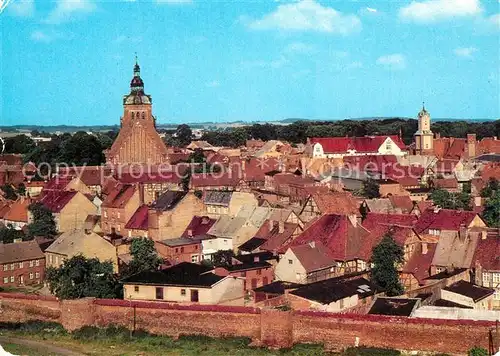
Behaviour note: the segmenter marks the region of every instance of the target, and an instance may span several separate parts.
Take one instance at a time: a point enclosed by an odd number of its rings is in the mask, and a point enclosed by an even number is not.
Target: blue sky
[[[75,0],[38,1],[12,0],[0,16],[2,33],[1,50],[2,81],[0,96],[0,125],[29,124],[64,124],[73,125],[118,124],[122,109],[122,96],[128,92],[136,51],[139,58],[146,91],[153,99],[153,110],[160,123],[247,120],[276,120],[292,117],[327,119],[374,116],[415,116],[424,100],[433,117],[474,118],[498,118],[500,114],[499,62],[500,20],[498,0],[430,0],[258,1],[165,0],[107,1]]]

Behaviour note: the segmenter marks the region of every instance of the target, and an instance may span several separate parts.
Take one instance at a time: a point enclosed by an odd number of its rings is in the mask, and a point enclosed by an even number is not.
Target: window
[[[175,248],[175,253],[178,253],[178,248]]]
[[[156,299],[160,299],[163,300],[163,287],[156,287]]]
[[[500,283],[500,273],[493,273],[492,278],[493,276],[492,280],[493,278],[493,283]]]
[[[253,278],[251,281],[251,285],[252,289],[258,288],[257,287],[257,279]]]
[[[241,272],[241,277],[246,277],[246,272]]]
[[[31,279],[33,279],[34,275],[32,272],[30,272],[29,277]]]
[[[386,144],[386,150],[390,150],[392,149],[392,145],[391,141],[387,141]]]
[[[3,265],[3,270],[6,271],[8,270],[8,265],[6,264]]]
[[[262,274],[262,270],[260,269],[259,268],[256,272],[257,275],[261,275]]]
[[[184,247],[181,247],[180,250],[181,253],[185,252],[184,251]]]
[[[181,289],[180,294],[182,295],[180,296],[185,296],[186,294],[186,289]]]
[[[117,218],[120,218],[120,212],[117,212]]]
[[[198,262],[198,255],[192,255],[191,258],[191,262],[194,263]]]
[[[142,117],[143,121],[145,118],[145,114],[146,113],[142,112]]]
[[[341,299],[339,302],[339,308],[342,309],[344,308],[344,299]]]
[[[134,286],[134,292],[139,292],[139,286]]]
[[[40,264],[40,260],[36,260],[35,262],[36,266],[39,266]]]
[[[198,290],[191,290],[191,302],[198,302],[199,300],[199,295]]]
[[[13,262],[10,266],[10,270],[14,270],[15,266],[15,265]]]
[[[494,296],[494,300],[500,300],[500,291],[498,288],[496,291],[495,289]]]
[[[7,284],[9,282],[9,278],[8,277],[4,277],[3,282],[4,280],[4,284]]]
[[[107,211],[104,211],[104,218],[107,218]]]
[[[291,259],[289,259],[288,262],[288,264],[293,264],[293,260]]]
[[[263,277],[263,285],[267,285],[268,283],[268,278],[267,277]]]
[[[14,276],[11,276],[10,278],[10,282],[13,283],[14,281]]]
[[[224,238],[223,242],[226,246],[227,243],[227,240],[225,239]]]
[[[53,261],[53,256],[51,255],[49,255],[49,263],[52,263]]]
[[[24,265],[24,263],[22,262],[19,263],[19,268],[22,269]]]
[[[39,272],[36,272],[35,274],[35,278],[37,278],[37,280],[40,276]]]
[[[33,260],[29,261],[29,267],[33,267],[34,265]]]
[[[488,282],[489,280],[489,273],[485,272],[484,273],[483,271],[482,276],[484,282]]]
[[[58,265],[59,263],[59,257],[57,256],[55,256],[55,264]]]

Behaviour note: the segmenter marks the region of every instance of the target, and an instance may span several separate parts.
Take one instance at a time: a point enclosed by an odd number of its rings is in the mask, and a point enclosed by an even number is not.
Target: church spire
[[[136,53],[135,60],[134,71],[134,75],[130,85],[131,87],[131,92],[136,92],[143,93],[144,91],[144,85],[143,81],[140,76],[140,67],[138,63],[137,57]]]
[[[137,53],[135,53],[135,58],[134,73],[134,77],[140,77],[140,67],[138,63],[138,60]]]

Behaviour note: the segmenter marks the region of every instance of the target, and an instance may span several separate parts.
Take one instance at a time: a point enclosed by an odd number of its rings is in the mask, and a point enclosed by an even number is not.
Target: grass
[[[123,356],[139,355],[144,356],[192,356],[196,355],[213,356],[262,356],[266,355],[317,356],[327,355],[358,356],[392,356],[400,355],[399,351],[368,348],[347,349],[343,354],[325,352],[322,345],[309,345],[299,344],[290,349],[282,350],[270,350],[266,348],[249,347],[250,339],[240,338],[213,338],[202,336],[183,336],[176,340],[170,337],[152,335],[143,331],[138,331],[133,335],[125,328],[111,326],[107,328],[85,327],[72,333],[66,332],[61,325],[53,323],[32,322],[23,324],[8,324],[0,323],[0,335],[33,340],[90,355]],[[36,350],[13,344],[3,345],[10,353],[26,355],[53,355],[50,353],[43,354],[40,350]]]

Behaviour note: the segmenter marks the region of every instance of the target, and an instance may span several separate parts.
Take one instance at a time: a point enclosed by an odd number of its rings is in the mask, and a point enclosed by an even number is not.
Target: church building
[[[433,143],[434,139],[432,131],[431,132],[430,116],[429,112],[426,110],[424,104],[421,111],[418,114],[418,131],[414,134],[415,142],[415,153],[422,155],[433,154]]]
[[[111,148],[105,152],[107,164],[124,166],[129,165],[156,165],[164,163],[168,163],[168,153],[166,145],[160,137],[156,130],[155,118],[152,114],[152,100],[150,95],[145,94],[143,81],[140,75],[140,68],[136,60],[134,68],[134,74],[130,86],[130,93],[123,98],[124,113],[121,119],[121,125],[119,133]]]

